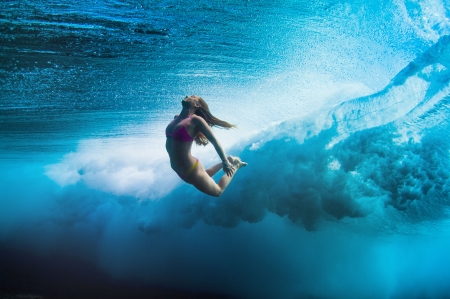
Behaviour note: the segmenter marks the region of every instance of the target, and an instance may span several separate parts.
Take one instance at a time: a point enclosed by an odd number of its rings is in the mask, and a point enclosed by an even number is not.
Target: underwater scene
[[[208,1],[204,0],[105,0],[85,1],[24,0],[0,2],[0,298],[239,298],[243,299],[450,298],[450,0],[243,0]],[[208,196],[182,180],[172,169],[166,149],[165,127],[180,112],[185,95],[201,95],[214,115],[238,127],[228,130],[212,129],[228,155],[238,156],[249,165],[238,171],[221,197]],[[194,146],[191,153],[207,168],[221,161],[213,145]],[[221,170],[214,177],[216,183],[223,174]]]

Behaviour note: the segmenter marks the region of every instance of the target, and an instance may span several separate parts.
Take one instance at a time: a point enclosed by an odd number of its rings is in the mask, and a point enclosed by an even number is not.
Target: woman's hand
[[[227,161],[223,161],[225,162],[222,162],[224,172],[228,175],[227,176],[231,177],[233,174],[235,170],[233,166]]]

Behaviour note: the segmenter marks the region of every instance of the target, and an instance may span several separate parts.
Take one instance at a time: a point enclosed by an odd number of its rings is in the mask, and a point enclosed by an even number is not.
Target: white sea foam
[[[162,151],[148,146],[148,143],[160,142],[163,147],[163,140],[138,140],[130,138],[112,138],[107,140],[101,139],[95,139],[85,140],[81,142],[77,151],[66,155],[59,163],[47,166],[46,173],[49,177],[62,186],[72,185],[81,182],[92,188],[120,196],[130,196],[140,199],[158,199],[167,194],[179,184],[179,179],[170,167],[167,155]]]

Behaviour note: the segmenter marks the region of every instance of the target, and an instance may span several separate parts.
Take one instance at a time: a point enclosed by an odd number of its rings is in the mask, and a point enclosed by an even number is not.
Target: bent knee
[[[216,190],[215,191],[212,195],[216,197],[220,197],[223,193],[223,192],[224,191],[219,188],[220,189]]]

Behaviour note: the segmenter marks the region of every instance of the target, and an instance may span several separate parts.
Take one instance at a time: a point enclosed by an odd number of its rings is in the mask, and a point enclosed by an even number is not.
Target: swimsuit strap
[[[197,166],[199,161],[197,157],[196,160],[196,161],[193,165],[184,175],[185,177],[189,175]]]
[[[183,179],[187,177],[190,173],[194,171],[194,170],[197,166],[199,162],[199,160],[200,159],[196,158],[196,161],[190,169],[184,173],[176,172],[179,176],[179,177]]]
[[[186,121],[192,117],[192,113],[188,118],[183,119],[180,123],[184,123],[183,124],[184,129],[186,125]]]
[[[186,128],[186,121],[189,119],[191,119],[193,114],[192,113],[189,117],[184,120],[184,122],[183,126],[187,135],[193,140],[193,139],[189,134]]]
[[[187,118],[185,120],[184,127],[185,125],[187,120],[192,118],[193,114],[192,114]]]

